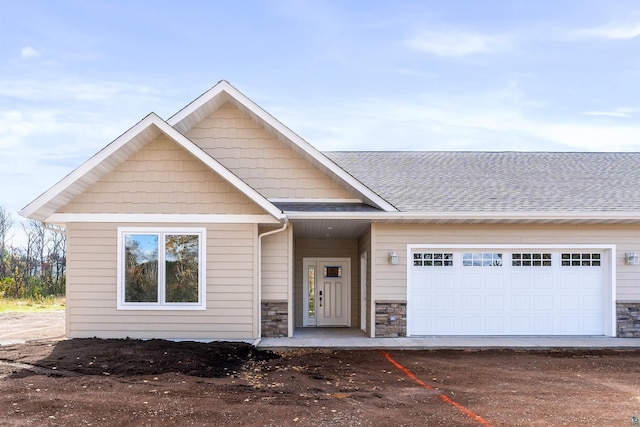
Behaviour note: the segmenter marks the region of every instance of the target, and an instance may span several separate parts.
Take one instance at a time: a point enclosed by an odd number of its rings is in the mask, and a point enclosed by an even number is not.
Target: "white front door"
[[[303,276],[304,284],[303,289],[304,301],[304,326],[350,326],[350,260],[346,258],[304,258],[304,272]]]

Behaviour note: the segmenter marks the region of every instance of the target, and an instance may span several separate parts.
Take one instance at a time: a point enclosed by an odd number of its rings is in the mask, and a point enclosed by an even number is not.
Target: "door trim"
[[[317,317],[309,317],[309,288],[309,266],[314,264],[316,273],[319,271],[319,267],[321,263],[346,262],[346,270],[343,274],[346,282],[345,293],[345,307],[347,323],[339,326],[351,326],[351,258],[304,257],[303,262],[303,327],[317,327]],[[318,299],[318,289],[316,280],[315,292],[314,295],[316,302]]]

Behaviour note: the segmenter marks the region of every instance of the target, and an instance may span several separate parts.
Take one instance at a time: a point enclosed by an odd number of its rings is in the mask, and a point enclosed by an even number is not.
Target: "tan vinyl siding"
[[[375,300],[406,300],[407,244],[531,244],[542,245],[587,244],[616,245],[617,252],[616,267],[616,301],[640,301],[640,286],[635,279],[640,272],[640,266],[629,266],[624,264],[624,252],[640,250],[640,225],[422,225],[400,224],[375,224],[374,230],[375,296]],[[399,256],[399,262],[396,266],[388,263],[388,254],[395,250]]]
[[[351,326],[359,325],[358,295],[359,293],[359,265],[358,242],[354,239],[296,239],[295,244],[295,291],[294,289],[296,311],[295,316],[296,327],[301,327],[303,323],[303,273],[303,258],[351,258]]]
[[[265,212],[245,195],[236,189],[208,167],[166,136],[162,135],[152,141],[65,206],[58,212],[65,213],[108,213],[153,214],[157,213],[174,214],[264,214]]]
[[[262,242],[261,254],[262,258],[261,264],[262,268],[262,301],[287,301],[288,297],[289,287],[291,283],[290,275],[289,256],[289,239],[291,238],[289,229],[267,236],[263,237]],[[262,233],[274,230],[273,228],[260,228],[258,232]]]
[[[354,198],[351,194],[274,136],[259,125],[248,116],[230,103],[226,103],[185,134],[185,135],[252,187],[268,198],[317,198],[322,199],[333,198],[337,199]]]
[[[103,223],[72,223],[67,227],[68,239],[71,243],[67,252],[67,313],[68,323],[67,336],[71,338],[96,336],[104,338],[115,337],[183,339],[251,339],[256,337],[255,324],[256,306],[255,299],[255,240],[256,226],[251,224],[194,224],[193,227],[207,227],[206,310],[183,311],[157,310],[117,310],[117,224]],[[120,224],[130,228],[141,224]],[[168,227],[173,224],[157,224],[158,227]]]

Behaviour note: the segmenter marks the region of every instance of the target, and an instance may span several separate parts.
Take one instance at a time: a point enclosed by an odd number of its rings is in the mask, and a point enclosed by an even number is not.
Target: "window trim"
[[[117,310],[206,310],[206,228],[200,227],[118,227],[117,232]],[[169,234],[198,235],[199,239],[198,250],[198,303],[193,303],[177,302],[179,303],[164,302],[160,296],[164,294],[165,279],[164,272],[164,267],[158,271],[158,278],[159,302],[125,302],[125,277],[124,259],[125,253],[125,237],[129,234],[159,234],[159,247],[163,245],[163,236]]]

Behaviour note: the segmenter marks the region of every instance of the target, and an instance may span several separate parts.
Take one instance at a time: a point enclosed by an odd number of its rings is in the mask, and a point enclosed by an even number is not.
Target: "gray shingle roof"
[[[539,152],[324,152],[327,156],[352,175],[401,211],[432,212],[524,212],[528,211],[571,212],[627,212],[640,210],[640,153],[561,153]]]

